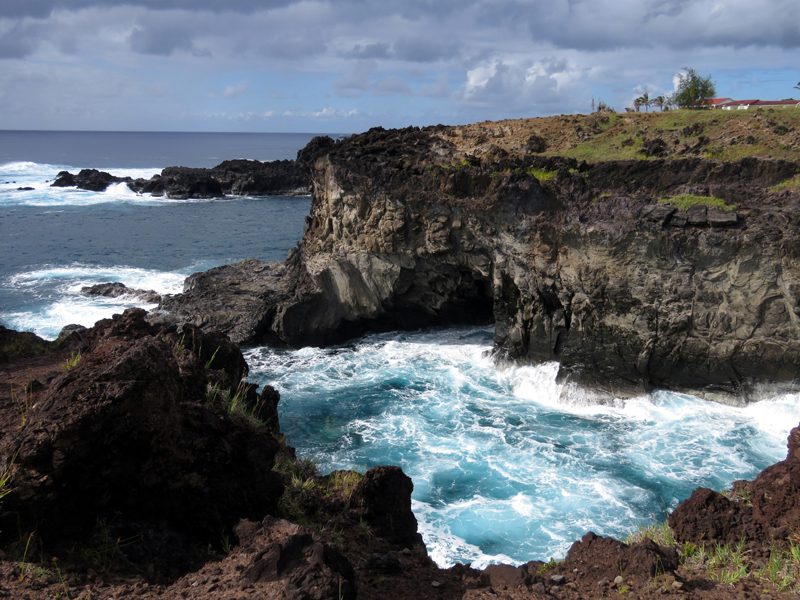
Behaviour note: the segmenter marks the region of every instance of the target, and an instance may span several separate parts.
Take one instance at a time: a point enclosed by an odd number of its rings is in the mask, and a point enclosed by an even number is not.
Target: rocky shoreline
[[[754,158],[722,162],[691,156],[591,163],[543,154],[550,141],[510,127],[472,140],[462,128],[437,127],[388,131],[378,128],[339,143],[317,137],[284,172],[299,172],[313,194],[304,239],[281,264],[251,259],[190,276],[181,295],[163,297],[150,315],[136,309],[51,343],[2,329],[1,368],[11,385],[2,395],[2,534],[6,558],[0,565],[0,590],[13,597],[248,598],[601,598],[606,597],[791,598],[800,591],[800,425],[791,431],[788,458],[724,494],[700,488],[674,511],[667,525],[627,543],[586,533],[560,562],[439,569],[425,553],[409,503],[413,484],[398,468],[379,467],[364,474],[340,471],[321,477],[309,461],[298,460],[279,434],[276,392],[267,386],[259,396],[246,383],[247,368],[237,344],[328,345],[368,332],[454,323],[495,323],[495,355],[499,361],[560,361],[562,382],[620,397],[661,386],[739,405],[797,387],[800,345],[799,191],[780,186],[800,172],[797,162]],[[243,183],[253,173],[228,177],[232,167],[218,170],[167,170],[148,182],[125,182],[150,193],[198,197],[271,189]],[[83,186],[105,181],[105,174],[88,173]],[[86,293],[148,293],[141,290],[102,289]]]
[[[791,431],[787,459],[763,471],[754,482],[737,482],[731,495],[700,488],[674,511],[669,520],[674,539],[640,537],[629,544],[588,533],[574,543],[564,561],[491,566],[481,571],[462,565],[440,570],[426,554],[411,507],[412,482],[398,467],[376,467],[363,474],[343,470],[319,476],[310,460],[298,460],[280,434],[277,418],[278,393],[268,386],[258,396],[246,382],[247,366],[237,346],[221,334],[148,325],[141,309],[131,309],[88,330],[70,333],[59,342],[47,342],[29,334],[0,330],[1,373],[9,384],[0,395],[2,482],[0,593],[16,598],[367,598],[600,598],[619,593],[647,599],[668,593],[700,598],[761,597],[768,585],[770,598],[792,598],[799,581],[781,590],[765,578],[743,578],[732,585],[714,579],[720,571],[697,557],[743,540],[742,558],[752,572],[800,542],[800,426]]]
[[[303,239],[282,264],[252,260],[189,276],[183,294],[163,298],[151,321],[224,331],[236,342],[326,346],[367,332],[450,324],[494,323],[496,359],[535,362],[554,360],[561,364],[560,381],[596,390],[597,397],[634,395],[659,387],[739,405],[796,388],[800,379],[800,282],[798,221],[800,193],[779,186],[800,171],[797,162],[751,158],[726,163],[700,158],[660,159],[589,163],[522,150],[510,153],[494,143],[465,149],[453,127],[388,131],[377,129],[322,148],[316,140],[304,154],[312,189],[312,205]]]

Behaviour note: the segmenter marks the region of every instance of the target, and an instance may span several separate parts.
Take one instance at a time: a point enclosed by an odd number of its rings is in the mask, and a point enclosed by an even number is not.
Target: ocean
[[[497,562],[519,563],[563,557],[572,542],[588,531],[622,538],[640,526],[660,521],[698,486],[722,490],[785,457],[787,432],[800,422],[800,395],[783,395],[738,409],[663,390],[628,400],[609,398],[601,405],[587,403],[578,389],[563,402],[554,364],[497,368],[490,358],[492,327],[464,327],[369,335],[328,349],[279,350],[264,347],[245,349],[252,382],[272,385],[281,392],[281,428],[300,456],[315,458],[322,473],[343,467],[362,471],[379,464],[399,464],[415,483],[411,503],[430,554],[441,567],[467,561],[478,567]],[[100,193],[48,186],[59,171],[99,168],[120,176],[148,177],[171,165],[210,167],[228,158],[289,159],[314,136],[307,134],[0,132],[0,324],[54,339],[62,327],[75,322],[86,326],[131,306],[154,307],[123,299],[88,298],[79,293],[82,286],[117,280],[131,287],[176,294],[188,274],[245,258],[281,261],[301,237],[310,197],[273,197],[175,201],[134,194],[122,184]]]

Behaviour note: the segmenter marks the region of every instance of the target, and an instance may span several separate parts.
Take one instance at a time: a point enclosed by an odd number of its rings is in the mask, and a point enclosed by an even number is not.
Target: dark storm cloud
[[[669,47],[680,50],[708,47],[769,47],[796,48],[800,43],[800,4],[794,0],[776,0],[767,4],[742,0],[730,0],[724,3],[713,0],[678,0],[665,2],[653,0],[552,0],[540,4],[527,17],[530,32],[535,42],[549,42],[560,48],[588,51],[612,50],[622,48],[644,48]]]

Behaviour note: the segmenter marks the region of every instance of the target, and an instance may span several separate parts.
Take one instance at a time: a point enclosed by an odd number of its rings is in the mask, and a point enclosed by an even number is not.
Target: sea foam
[[[252,379],[275,386],[281,392],[281,427],[301,455],[318,458],[324,471],[342,468],[363,470],[379,464],[398,464],[414,481],[413,505],[426,543],[437,564],[507,562],[518,563],[564,556],[571,543],[588,531],[622,537],[639,525],[662,519],[699,485],[723,490],[737,479],[754,477],[761,469],[785,457],[788,429],[800,421],[800,398],[786,395],[745,408],[734,408],[663,390],[633,399],[606,398],[602,404],[587,404],[588,394],[564,395],[554,363],[497,369],[490,356],[492,333],[491,328],[461,329],[371,335],[342,347],[293,351],[258,348],[246,352]]]

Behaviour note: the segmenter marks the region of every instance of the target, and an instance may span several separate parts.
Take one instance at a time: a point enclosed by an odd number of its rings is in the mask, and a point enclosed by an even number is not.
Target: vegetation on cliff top
[[[570,115],[480,123],[451,129],[451,139],[461,151],[466,151],[497,146],[512,154],[532,152],[546,156],[562,156],[592,163],[614,160],[696,157],[726,161],[732,161],[750,157],[791,160],[796,161],[800,155],[800,109],[793,107],[728,111],[720,110],[679,110],[643,113],[617,113],[599,112],[586,115]],[[535,149],[530,149],[531,139],[536,139]]]

